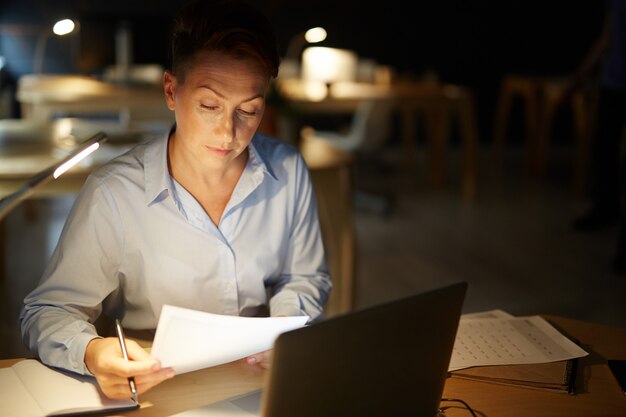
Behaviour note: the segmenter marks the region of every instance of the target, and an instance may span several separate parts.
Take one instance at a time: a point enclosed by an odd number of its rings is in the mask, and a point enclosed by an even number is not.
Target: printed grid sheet
[[[449,371],[475,366],[532,363],[542,363],[570,359],[588,354],[559,332],[541,317],[537,316],[531,317],[499,318],[467,318],[460,321],[449,367]]]

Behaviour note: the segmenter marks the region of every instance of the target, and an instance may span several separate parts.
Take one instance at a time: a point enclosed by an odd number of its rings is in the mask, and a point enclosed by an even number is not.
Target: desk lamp
[[[33,72],[36,74],[41,74],[43,69],[43,64],[47,42],[50,37],[51,33],[47,27],[41,33],[36,44],[35,53],[33,64]],[[64,19],[55,23],[51,32],[58,36],[63,36],[73,32],[78,26],[70,19]]]
[[[289,59],[298,60],[302,48],[308,43],[317,43],[322,41],[326,39],[327,33],[325,29],[321,27],[315,27],[303,32],[301,32],[292,37],[288,45],[286,53],[285,58]]]
[[[0,200],[0,220],[6,216],[9,212],[23,200],[32,194],[37,187],[41,186],[54,179],[56,179],[72,167],[99,148],[100,143],[108,139],[104,133],[100,132],[84,142],[67,156],[62,160],[35,175],[29,180],[19,189],[15,192],[5,197]]]
[[[302,58],[302,79],[309,81],[316,81],[326,83],[328,86],[334,82],[355,80],[358,61],[358,55],[353,51],[344,49],[325,47],[309,47],[304,50]]]
[[[289,75],[294,75],[299,79],[299,67],[300,55],[304,46],[308,44],[318,43],[323,41],[327,38],[327,33],[325,29],[321,27],[314,27],[294,35],[290,40],[286,52],[283,64],[286,62],[288,64],[282,65],[287,67],[292,63],[294,73]]]

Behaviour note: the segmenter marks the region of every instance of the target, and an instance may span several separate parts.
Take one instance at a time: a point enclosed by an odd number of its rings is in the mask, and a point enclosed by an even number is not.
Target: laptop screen
[[[272,364],[262,400],[263,417],[314,417],[335,415],[344,417],[383,416],[436,416],[442,394],[468,283],[462,282],[337,316],[280,335],[274,344]]]

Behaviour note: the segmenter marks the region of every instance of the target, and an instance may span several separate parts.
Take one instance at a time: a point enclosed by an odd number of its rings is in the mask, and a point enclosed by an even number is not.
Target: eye
[[[248,117],[252,117],[258,114],[256,110],[252,111],[248,111],[241,109],[239,109],[238,112],[242,115]]]
[[[210,110],[210,111],[218,109],[218,106],[213,105],[203,104],[201,103],[200,105],[201,109],[206,110]]]

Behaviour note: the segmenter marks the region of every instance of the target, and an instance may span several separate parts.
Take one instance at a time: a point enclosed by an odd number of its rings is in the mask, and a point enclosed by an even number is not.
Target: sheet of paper
[[[450,371],[476,366],[551,362],[585,356],[589,354],[558,331],[544,319],[539,316],[496,318],[464,318],[460,321],[449,367]]]
[[[15,372],[13,368],[9,367],[0,369],[0,404],[2,404],[3,415],[11,416],[34,417],[41,416],[45,414],[41,409],[28,391],[24,386],[22,382]]]
[[[94,377],[83,376],[51,368],[36,360],[28,359],[19,362],[9,368],[0,369],[0,407],[2,416],[36,417],[99,412],[106,410],[121,410],[135,408],[136,404],[131,399],[125,400],[113,400],[105,397],[98,387]]]
[[[271,348],[275,340],[281,333],[304,326],[309,318],[308,316],[285,317],[242,317],[213,314],[169,305],[165,305],[162,309],[151,351],[152,357],[159,359],[163,367],[173,367],[177,374],[188,372],[233,361]]]
[[[504,311],[500,309],[492,309],[494,310],[483,311],[471,313],[468,313],[461,315],[461,319],[474,318],[513,318],[514,316],[509,313]]]

